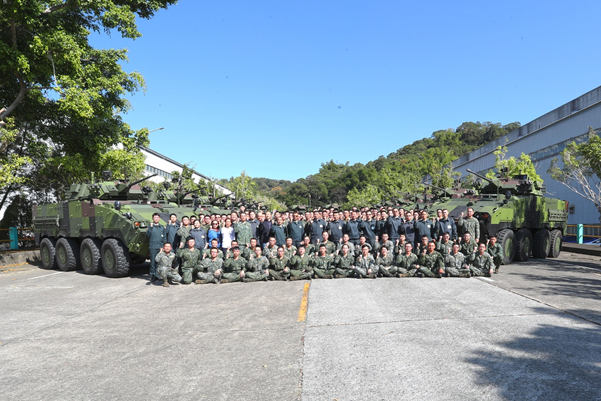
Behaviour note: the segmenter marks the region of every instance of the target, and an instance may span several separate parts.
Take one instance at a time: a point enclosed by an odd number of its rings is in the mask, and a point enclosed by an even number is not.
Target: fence
[[[0,245],[4,243],[10,243],[10,250],[17,250],[21,247],[25,246],[26,243],[33,243],[34,239],[33,228],[23,228],[11,227],[7,229],[0,229]]]
[[[593,241],[596,239],[601,238],[601,226],[595,225],[591,225],[578,224],[574,225],[567,225],[566,236],[569,237],[573,237],[576,239],[576,243],[581,244]]]

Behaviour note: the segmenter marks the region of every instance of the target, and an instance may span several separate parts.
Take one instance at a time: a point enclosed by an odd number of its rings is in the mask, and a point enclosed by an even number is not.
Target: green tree
[[[348,201],[343,207],[349,208],[354,206],[363,207],[370,207],[382,201],[382,195],[380,191],[376,186],[372,185],[367,185],[364,189],[360,191],[355,188],[351,189],[348,194]]]
[[[505,146],[498,146],[494,152],[496,159],[494,168],[496,171],[491,170],[486,174],[487,178],[493,179],[498,176],[502,178],[510,178],[517,175],[525,174],[534,183],[536,187],[541,188],[543,184],[543,181],[536,171],[536,169],[529,156],[523,153],[519,158],[511,157],[506,159],[507,147]]]
[[[589,141],[579,144],[572,142],[568,143],[566,147],[561,153],[561,157],[563,164],[561,168],[556,157],[553,161],[548,172],[554,180],[556,180],[577,194],[593,203],[600,214],[599,218],[601,223],[601,139],[592,127],[589,127]]]
[[[242,171],[240,175],[236,177],[232,177],[229,182],[228,188],[234,192],[236,199],[254,200],[255,198],[257,184],[253,180],[250,176],[247,175],[245,171]]]

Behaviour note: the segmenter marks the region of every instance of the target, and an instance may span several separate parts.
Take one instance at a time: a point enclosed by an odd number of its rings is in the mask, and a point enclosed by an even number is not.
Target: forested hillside
[[[431,174],[436,185],[447,186],[453,180],[452,172],[442,167],[455,159],[480,147],[506,134],[512,130],[521,127],[517,121],[506,125],[499,123],[481,122],[467,122],[454,129],[440,130],[435,132],[428,138],[421,139],[366,164],[358,163],[353,165],[336,163],[332,160],[323,163],[318,173],[293,182],[266,178],[253,178],[258,192],[271,196],[289,206],[300,204],[315,206],[322,206],[328,204],[349,204],[375,203],[394,197],[398,197],[399,192],[418,192],[423,175]]]

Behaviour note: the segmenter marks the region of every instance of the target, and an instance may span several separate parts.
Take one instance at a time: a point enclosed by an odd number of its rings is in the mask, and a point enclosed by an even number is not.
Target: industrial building
[[[454,170],[460,172],[463,178],[468,175],[467,169],[484,174],[495,166],[495,157],[493,153],[499,145],[508,147],[506,157],[519,157],[523,153],[528,154],[531,158],[546,187],[547,196],[554,197],[570,201],[568,224],[599,224],[599,213],[591,202],[574,193],[560,183],[552,179],[547,172],[554,158],[558,158],[561,164],[561,157],[560,153],[570,141],[582,142],[588,140],[589,126],[596,130],[598,135],[601,130],[601,86],[587,93],[545,114],[498,139],[456,160],[452,163]]]

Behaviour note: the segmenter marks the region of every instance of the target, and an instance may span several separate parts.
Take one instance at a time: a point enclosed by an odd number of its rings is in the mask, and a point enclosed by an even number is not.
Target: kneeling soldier
[[[397,268],[394,264],[394,260],[392,252],[388,253],[388,249],[386,245],[381,245],[380,250],[380,254],[376,260],[376,264],[378,267],[378,271],[380,276],[387,277],[396,276],[397,272]]]
[[[346,243],[342,245],[341,252],[334,260],[335,274],[335,278],[345,278],[354,275],[354,266],[355,260],[354,256],[350,252],[349,244]]]
[[[404,247],[405,251],[397,256],[395,260],[395,265],[397,266],[398,276],[401,277],[409,277],[413,276],[417,273],[418,269],[417,270],[418,256],[412,252],[413,246],[411,242],[406,242]]]
[[[182,282],[184,284],[188,284],[192,283],[194,270],[197,269],[200,264],[201,260],[201,255],[200,250],[195,247],[195,241],[193,237],[188,237],[186,241],[189,248],[181,248],[177,251],[177,255],[181,261],[181,268],[183,277]]]
[[[262,251],[260,247],[255,247],[255,257],[250,259],[248,262],[248,268],[245,274],[244,281],[248,282],[253,281],[267,281],[269,277],[269,261],[266,257],[262,255]]]
[[[290,280],[312,279],[313,274],[313,270],[310,262],[312,258],[305,253],[305,247],[301,244],[297,250],[297,254],[292,259],[290,263],[291,268],[290,273]]]
[[[283,247],[279,247],[277,253],[277,257],[270,260],[270,266],[269,273],[271,277],[275,280],[279,280],[286,281],[290,276],[290,266],[289,268],[290,259],[285,256],[285,250]]]
[[[227,258],[223,265],[224,271],[222,283],[227,283],[234,282],[243,281],[248,263],[245,259],[240,256],[240,248],[236,246],[232,248],[233,256],[229,258]]]
[[[159,277],[163,279],[163,286],[169,287],[169,280],[172,280],[172,284],[178,284],[182,279],[178,272],[178,268],[172,266],[176,265],[175,260],[176,258],[175,253],[172,252],[172,247],[170,243],[165,243],[163,247],[160,251],[158,255],[157,254],[155,260],[157,267],[157,272]]]
[[[451,253],[446,255],[445,260],[445,269],[447,276],[452,277],[465,277],[469,278],[471,276],[469,267],[465,261],[465,256],[459,251],[460,245],[454,242]],[[448,232],[443,235],[448,235]]]
[[[487,249],[487,253],[493,258],[493,260],[495,267],[494,273],[499,273],[499,268],[502,263],[504,257],[504,253],[503,249],[501,245],[497,243],[497,237],[494,235],[489,238]]]
[[[329,279],[333,278],[335,268],[331,265],[333,264],[333,259],[331,255],[327,254],[327,246],[323,243],[319,245],[319,254],[312,259],[313,270],[316,276],[320,278],[327,278]]]
[[[196,280],[196,284],[200,284],[213,283],[217,284],[220,283],[222,276],[222,271],[223,259],[219,255],[220,250],[216,247],[211,247],[209,257],[204,259],[201,263],[201,269],[197,274],[198,280]]]
[[[494,263],[492,258],[486,251],[486,244],[482,243],[478,246],[478,251],[470,256],[467,261],[470,266],[470,271],[471,275],[476,276],[483,276],[490,277],[493,271],[494,267]]]
[[[435,250],[436,245],[434,241],[429,241],[428,244],[427,250],[424,250],[422,254],[419,259],[419,265],[422,266],[417,268],[420,272],[429,277],[441,278],[444,273],[444,262],[443,258],[441,254]]]
[[[354,271],[358,276],[360,278],[376,278],[378,272],[378,268],[373,257],[370,253],[370,245],[364,244],[361,249],[362,253],[357,259],[355,264]]]

